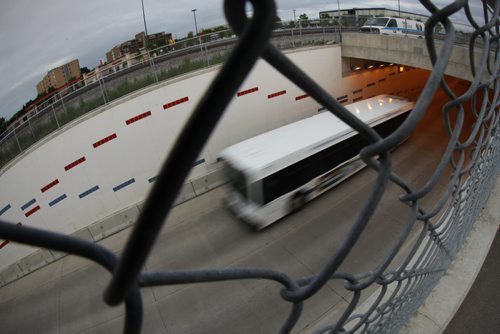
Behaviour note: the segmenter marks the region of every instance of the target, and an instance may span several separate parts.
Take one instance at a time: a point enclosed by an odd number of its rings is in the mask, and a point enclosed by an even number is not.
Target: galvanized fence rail
[[[254,10],[253,18],[248,19],[245,14],[246,1],[225,0],[224,7],[228,22],[239,37],[239,41],[190,117],[167,158],[120,258],[101,246],[71,237],[26,226],[20,229],[14,224],[0,221],[0,238],[85,257],[101,265],[112,273],[112,278],[104,293],[104,300],[110,305],[126,304],[125,334],[141,332],[143,314],[140,288],[149,286],[249,279],[274,280],[282,285],[281,297],[290,303],[290,312],[278,332],[289,333],[301,316],[305,300],[316,294],[330,280],[340,280],[351,294],[349,305],[340,316],[317,332],[397,332],[425,299],[449,266],[485,204],[500,167],[499,80],[499,16],[500,2],[491,0],[483,1],[484,16],[480,23],[472,16],[468,1],[458,0],[438,9],[430,0],[419,0],[431,15],[426,24],[425,38],[433,66],[433,70],[413,110],[406,120],[393,134],[383,139],[372,129],[360,121],[269,43],[276,13],[275,2],[266,0],[250,0]],[[192,165],[238,88],[260,57],[264,59],[331,112],[358,132],[370,143],[360,153],[362,160],[377,173],[376,181],[363,207],[340,246],[320,272],[313,276],[296,278],[273,269],[242,268],[147,272],[141,271],[180,188]],[[391,151],[413,132],[426,113],[430,99],[440,87],[450,99],[442,109],[445,126],[449,139],[446,149],[432,175],[422,187],[416,187],[395,172],[391,165]],[[373,271],[355,274],[339,272],[339,268],[369,223],[389,183],[397,186],[404,194],[399,200],[411,209],[399,236],[394,240],[390,250]],[[444,80],[444,71],[452,52],[455,29],[448,17],[459,11],[463,12],[475,30],[470,36],[470,63],[474,81],[464,94],[457,96]],[[435,186],[447,168],[450,172],[446,189],[430,208],[424,207],[421,203]],[[413,228],[419,228],[420,232],[410,249],[396,269],[388,269],[407,241]],[[375,300],[366,310],[356,312],[362,292],[371,287],[379,287]],[[444,46],[438,55],[434,46],[433,29],[440,22],[445,30]],[[484,45],[481,59],[474,59],[473,47],[479,38]],[[465,117],[473,117],[473,128],[465,133],[464,122]],[[467,101],[472,101],[469,116],[465,105]]]
[[[0,170],[11,161],[45,137],[84,115],[107,105],[113,101],[147,87],[159,84],[164,81],[196,70],[210,67],[224,62],[238,40],[231,28],[196,37],[178,40],[174,45],[166,45],[155,49],[138,51],[134,56],[129,55],[93,70],[93,75],[47,95],[25,114],[14,121],[16,126],[0,134]],[[325,25],[295,24],[291,29],[289,23],[280,23],[286,28],[275,27],[272,37],[273,44],[281,50],[285,50],[340,41],[340,28],[336,25],[323,21]]]

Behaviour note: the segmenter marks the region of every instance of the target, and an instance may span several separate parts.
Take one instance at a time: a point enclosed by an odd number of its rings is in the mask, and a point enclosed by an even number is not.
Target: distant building
[[[141,32],[136,34],[134,39],[129,40],[122,43],[116,46],[112,49],[106,53],[106,58],[108,63],[111,63],[116,60],[121,58],[127,54],[133,54],[137,53],[142,49],[146,47],[146,44],[150,47],[158,47],[163,46],[168,44],[168,42],[172,37],[172,33],[158,32],[160,33],[149,34],[147,39],[148,43],[146,43],[146,33]]]
[[[83,78],[85,85],[88,85],[99,80],[101,78],[106,76],[117,72],[132,66],[136,64],[144,61],[147,57],[147,52],[144,48],[135,53],[128,53],[123,56],[116,59],[111,62],[107,62],[101,61],[98,66],[87,73],[83,74]]]
[[[36,86],[37,92],[39,94],[46,94],[51,90],[56,89],[63,86],[69,82],[81,76],[79,60],[75,59],[70,62],[56,68],[50,70],[44,77]]]

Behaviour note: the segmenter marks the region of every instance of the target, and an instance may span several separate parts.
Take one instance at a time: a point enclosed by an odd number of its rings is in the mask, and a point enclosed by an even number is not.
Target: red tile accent
[[[93,144],[93,147],[96,148],[116,138],[117,138],[117,136],[115,132],[114,134],[113,134],[102,139],[98,141]]]
[[[296,101],[309,97],[309,94],[305,94],[295,97],[295,99]]]
[[[284,90],[274,93],[268,95],[268,99],[269,99],[279,96],[286,94],[286,90]]]
[[[186,96],[186,97],[170,102],[164,105],[163,104],[163,109],[167,109],[175,106],[186,102],[189,101],[189,97]]]
[[[1,243],[0,244],[0,249],[1,249],[6,246],[6,245],[10,243],[10,241],[8,240],[6,240]]]
[[[39,210],[40,210],[40,206],[39,205],[35,207],[29,211],[25,213],[25,216],[28,217],[30,216]]]
[[[258,87],[256,87],[246,90],[238,92],[237,91],[237,96],[239,97],[245,95],[255,92],[259,91],[258,90]]]
[[[85,156],[84,156],[80,158],[71,163],[64,167],[65,171],[67,171],[82,163],[86,161],[86,160]]]
[[[151,116],[151,111],[147,111],[147,112],[141,114],[127,120],[126,121],[126,125],[129,125],[140,120],[145,118],[149,116]]]
[[[45,192],[59,183],[59,181],[60,180],[56,179],[45,186],[41,188],[41,191],[42,193]]]

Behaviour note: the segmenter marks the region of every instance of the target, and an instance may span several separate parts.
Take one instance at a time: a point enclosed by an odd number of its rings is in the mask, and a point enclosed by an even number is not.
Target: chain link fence
[[[273,0],[250,0],[255,12],[250,20],[245,14],[246,0],[224,2],[227,20],[239,38],[218,74],[193,112],[165,162],[120,258],[104,247],[68,236],[29,227],[18,228],[15,224],[0,221],[0,237],[17,242],[64,252],[93,260],[114,274],[104,293],[104,299],[108,305],[126,304],[125,333],[137,333],[141,331],[143,313],[140,287],[249,279],[272,280],[282,285],[281,297],[290,303],[290,312],[278,332],[285,333],[291,332],[303,312],[304,302],[333,280],[342,281],[351,298],[342,314],[317,331],[323,333],[366,332],[396,333],[424,301],[452,261],[487,200],[500,166],[499,95],[499,1],[483,1],[484,16],[480,23],[472,16],[468,1],[455,1],[442,8],[438,8],[429,0],[420,0],[421,4],[429,11],[430,17],[426,24],[425,39],[433,66],[432,72],[417,101],[414,109],[403,124],[384,140],[372,129],[360,121],[285,57],[270,41],[275,22],[276,10]],[[359,133],[370,143],[360,153],[361,158],[377,175],[373,188],[348,233],[322,270],[313,276],[296,278],[275,270],[249,267],[242,268],[147,272],[141,271],[161,228],[192,165],[238,88],[260,57],[264,59],[308,94]],[[391,164],[391,150],[412,134],[425,114],[433,96],[440,87],[449,99],[442,109],[448,144],[431,177],[421,186],[417,187],[396,172]],[[397,186],[403,194],[400,199],[410,210],[401,232],[392,242],[390,250],[372,271],[361,273],[340,272],[339,268],[370,222],[388,186]],[[475,30],[469,36],[471,71],[474,79],[469,88],[460,97],[446,84],[444,70],[450,58],[456,33],[449,16],[458,12],[463,13]],[[445,190],[428,205],[422,205],[444,175],[447,179]],[[441,23],[445,31],[442,50],[437,54],[434,43],[434,27]],[[359,306],[361,292],[375,289],[374,300],[360,312]],[[472,49],[478,39],[483,45],[481,59],[475,59]],[[472,128],[465,129],[465,118],[472,118]],[[416,228],[419,232],[415,238],[410,238],[410,231]],[[410,242],[410,251],[402,251],[402,245]],[[35,138],[41,130],[33,128],[32,133]],[[103,102],[113,99],[108,95]],[[111,85],[104,80],[101,85]]]

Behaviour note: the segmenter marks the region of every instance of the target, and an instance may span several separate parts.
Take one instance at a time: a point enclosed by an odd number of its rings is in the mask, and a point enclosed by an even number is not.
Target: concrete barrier
[[[182,187],[176,200],[174,204],[174,205],[178,205],[191,199],[197,196],[193,188],[192,182],[188,182]]]
[[[22,271],[18,263],[15,263],[9,266],[1,272],[0,273],[0,285],[3,286],[7,284],[24,276],[25,275]]]
[[[25,275],[30,273],[50,263],[54,262],[54,258],[52,254],[49,250],[41,249],[29,255],[18,262],[19,267]]]
[[[207,174],[202,177],[192,180],[191,183],[194,190],[195,195],[198,196],[211,190],[225,183],[226,181],[224,177],[221,168]]]
[[[134,205],[125,209],[115,213],[89,226],[82,230],[88,230],[91,237],[95,241],[101,240],[126,228],[130,226],[135,222],[138,217],[140,212],[138,206]]]
[[[121,231],[133,225],[136,221],[143,208],[144,202],[140,202],[117,212],[86,227],[72,234],[72,236],[91,242],[97,242]],[[25,257],[0,272],[0,287],[8,284],[48,264],[58,260],[67,255],[66,253],[41,249],[36,252]],[[191,180],[182,187],[176,200],[174,206],[181,204],[218,187],[226,182],[221,168],[217,168],[200,177]]]

